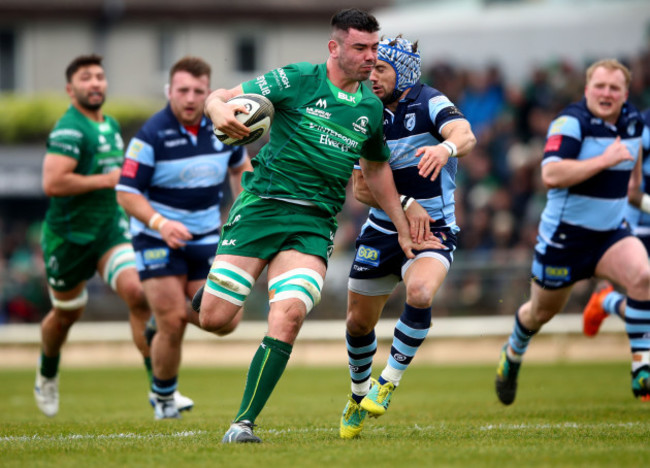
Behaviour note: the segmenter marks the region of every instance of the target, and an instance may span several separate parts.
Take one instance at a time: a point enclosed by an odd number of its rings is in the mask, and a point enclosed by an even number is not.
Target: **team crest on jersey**
[[[635,132],[636,128],[637,122],[636,120],[632,120],[629,124],[627,128],[627,131],[629,136],[633,136]]]
[[[354,129],[358,132],[363,133],[364,135],[368,132],[367,126],[369,122],[369,120],[367,116],[361,116],[352,124]]]
[[[215,151],[219,152],[223,151],[224,147],[224,145],[213,133],[211,136],[211,140],[213,147],[215,150]]]
[[[412,131],[415,127],[416,122],[416,118],[415,113],[410,113],[405,115],[404,121],[404,125],[407,130]]]

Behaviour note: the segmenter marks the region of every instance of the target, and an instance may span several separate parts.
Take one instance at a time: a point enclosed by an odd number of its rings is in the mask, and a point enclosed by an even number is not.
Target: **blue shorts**
[[[350,271],[348,287],[351,291],[366,295],[382,295],[389,294],[398,282],[402,280],[403,274],[413,261],[408,259],[399,245],[397,234],[388,234],[379,231],[371,226],[367,226],[356,240],[356,254]],[[453,255],[457,242],[457,236],[449,228],[432,226],[431,230],[449,250],[429,249],[414,252],[416,258],[431,257],[439,259],[448,269],[453,260]]]
[[[611,231],[597,232],[589,231],[587,235],[581,232],[586,230],[573,229],[580,234],[563,243],[564,248],[554,247],[538,237],[538,243],[535,248],[535,255],[531,270],[531,276],[534,282],[546,289],[558,289],[570,286],[580,280],[593,277],[598,263],[607,250],[618,241],[632,235],[627,226]]]
[[[192,281],[206,278],[215,255],[219,240],[219,236],[214,234],[204,238],[205,243],[195,236],[186,246],[178,249],[172,249],[161,239],[148,236],[143,233],[132,238],[136,257],[136,265],[141,281],[155,277],[186,275],[188,281]]]

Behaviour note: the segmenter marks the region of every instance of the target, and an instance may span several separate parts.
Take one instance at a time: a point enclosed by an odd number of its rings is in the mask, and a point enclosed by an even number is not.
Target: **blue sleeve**
[[[582,128],[579,120],[572,116],[564,115],[555,119],[551,124],[547,133],[546,143],[544,149],[544,163],[548,159],[577,159],[581,150],[582,142]]]

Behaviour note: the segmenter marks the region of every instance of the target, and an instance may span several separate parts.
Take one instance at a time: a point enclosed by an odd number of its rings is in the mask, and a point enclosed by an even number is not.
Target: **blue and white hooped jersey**
[[[642,138],[643,155],[642,168],[643,177],[642,184],[643,193],[650,194],[650,108],[642,112],[642,116],[644,124],[644,128]],[[650,214],[645,213],[633,205],[628,203],[625,212],[625,218],[630,225],[634,234],[641,237],[650,237]]]
[[[420,147],[437,145],[445,140],[440,133],[445,126],[451,122],[466,119],[460,110],[441,92],[429,86],[417,83],[399,103],[394,114],[389,109],[384,109],[384,135],[391,154],[389,161],[398,193],[416,199],[436,221],[436,226],[449,228],[454,234],[460,230],[456,224],[454,192],[456,186],[455,179],[458,161],[456,157],[450,158],[434,182],[419,175],[417,166],[420,159],[415,157],[416,152]],[[364,227],[369,225],[384,233],[395,233],[396,229],[385,211],[372,207]],[[361,169],[356,164],[355,169]]]
[[[566,188],[553,188],[548,191],[547,202],[540,221],[538,250],[544,250],[544,245],[550,245],[557,248],[565,248],[581,242],[593,231],[601,232],[615,230],[622,225],[627,198],[628,181],[638,155],[644,125],[639,112],[630,104],[625,104],[616,125],[609,124],[594,116],[588,109],[584,99],[565,108],[551,124],[548,130],[542,165],[563,159],[586,160],[599,156],[619,137],[636,160],[622,162],[615,166],[611,167],[580,183]]]
[[[154,209],[166,218],[183,223],[192,234],[196,243],[218,241],[219,230],[221,223],[220,203],[222,199],[224,184],[230,168],[235,168],[244,163],[247,155],[245,147],[233,147],[223,144],[214,136],[211,121],[204,117],[201,122],[196,136],[189,132],[180,124],[168,105],[147,121],[131,141],[127,149],[119,183],[116,190],[140,194],[146,197]],[[161,239],[160,233],[151,229],[135,218],[131,218],[131,233],[135,236],[142,233]]]

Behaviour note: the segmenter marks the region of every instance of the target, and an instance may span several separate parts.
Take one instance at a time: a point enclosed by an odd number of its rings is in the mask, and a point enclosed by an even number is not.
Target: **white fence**
[[[435,318],[429,336],[447,338],[474,337],[496,337],[509,335],[513,325],[513,316],[481,316],[458,318]],[[128,322],[123,322],[79,322],[72,327],[67,342],[131,342],[131,334]],[[185,341],[233,340],[238,341],[258,340],[265,334],[267,327],[266,322],[258,321],[243,321],[234,333],[225,337],[218,337],[191,326],[186,329]],[[343,340],[345,333],[345,323],[341,320],[312,320],[307,319],[300,333],[299,340],[328,341]],[[40,340],[40,326],[36,324],[10,324],[0,326],[0,345],[15,344],[38,344]],[[582,317],[577,314],[559,314],[542,329],[541,334],[582,334]],[[392,338],[395,319],[384,319],[379,321],[376,331],[378,339],[385,340]],[[601,333],[624,332],[623,322],[617,318],[612,318],[603,322]]]

